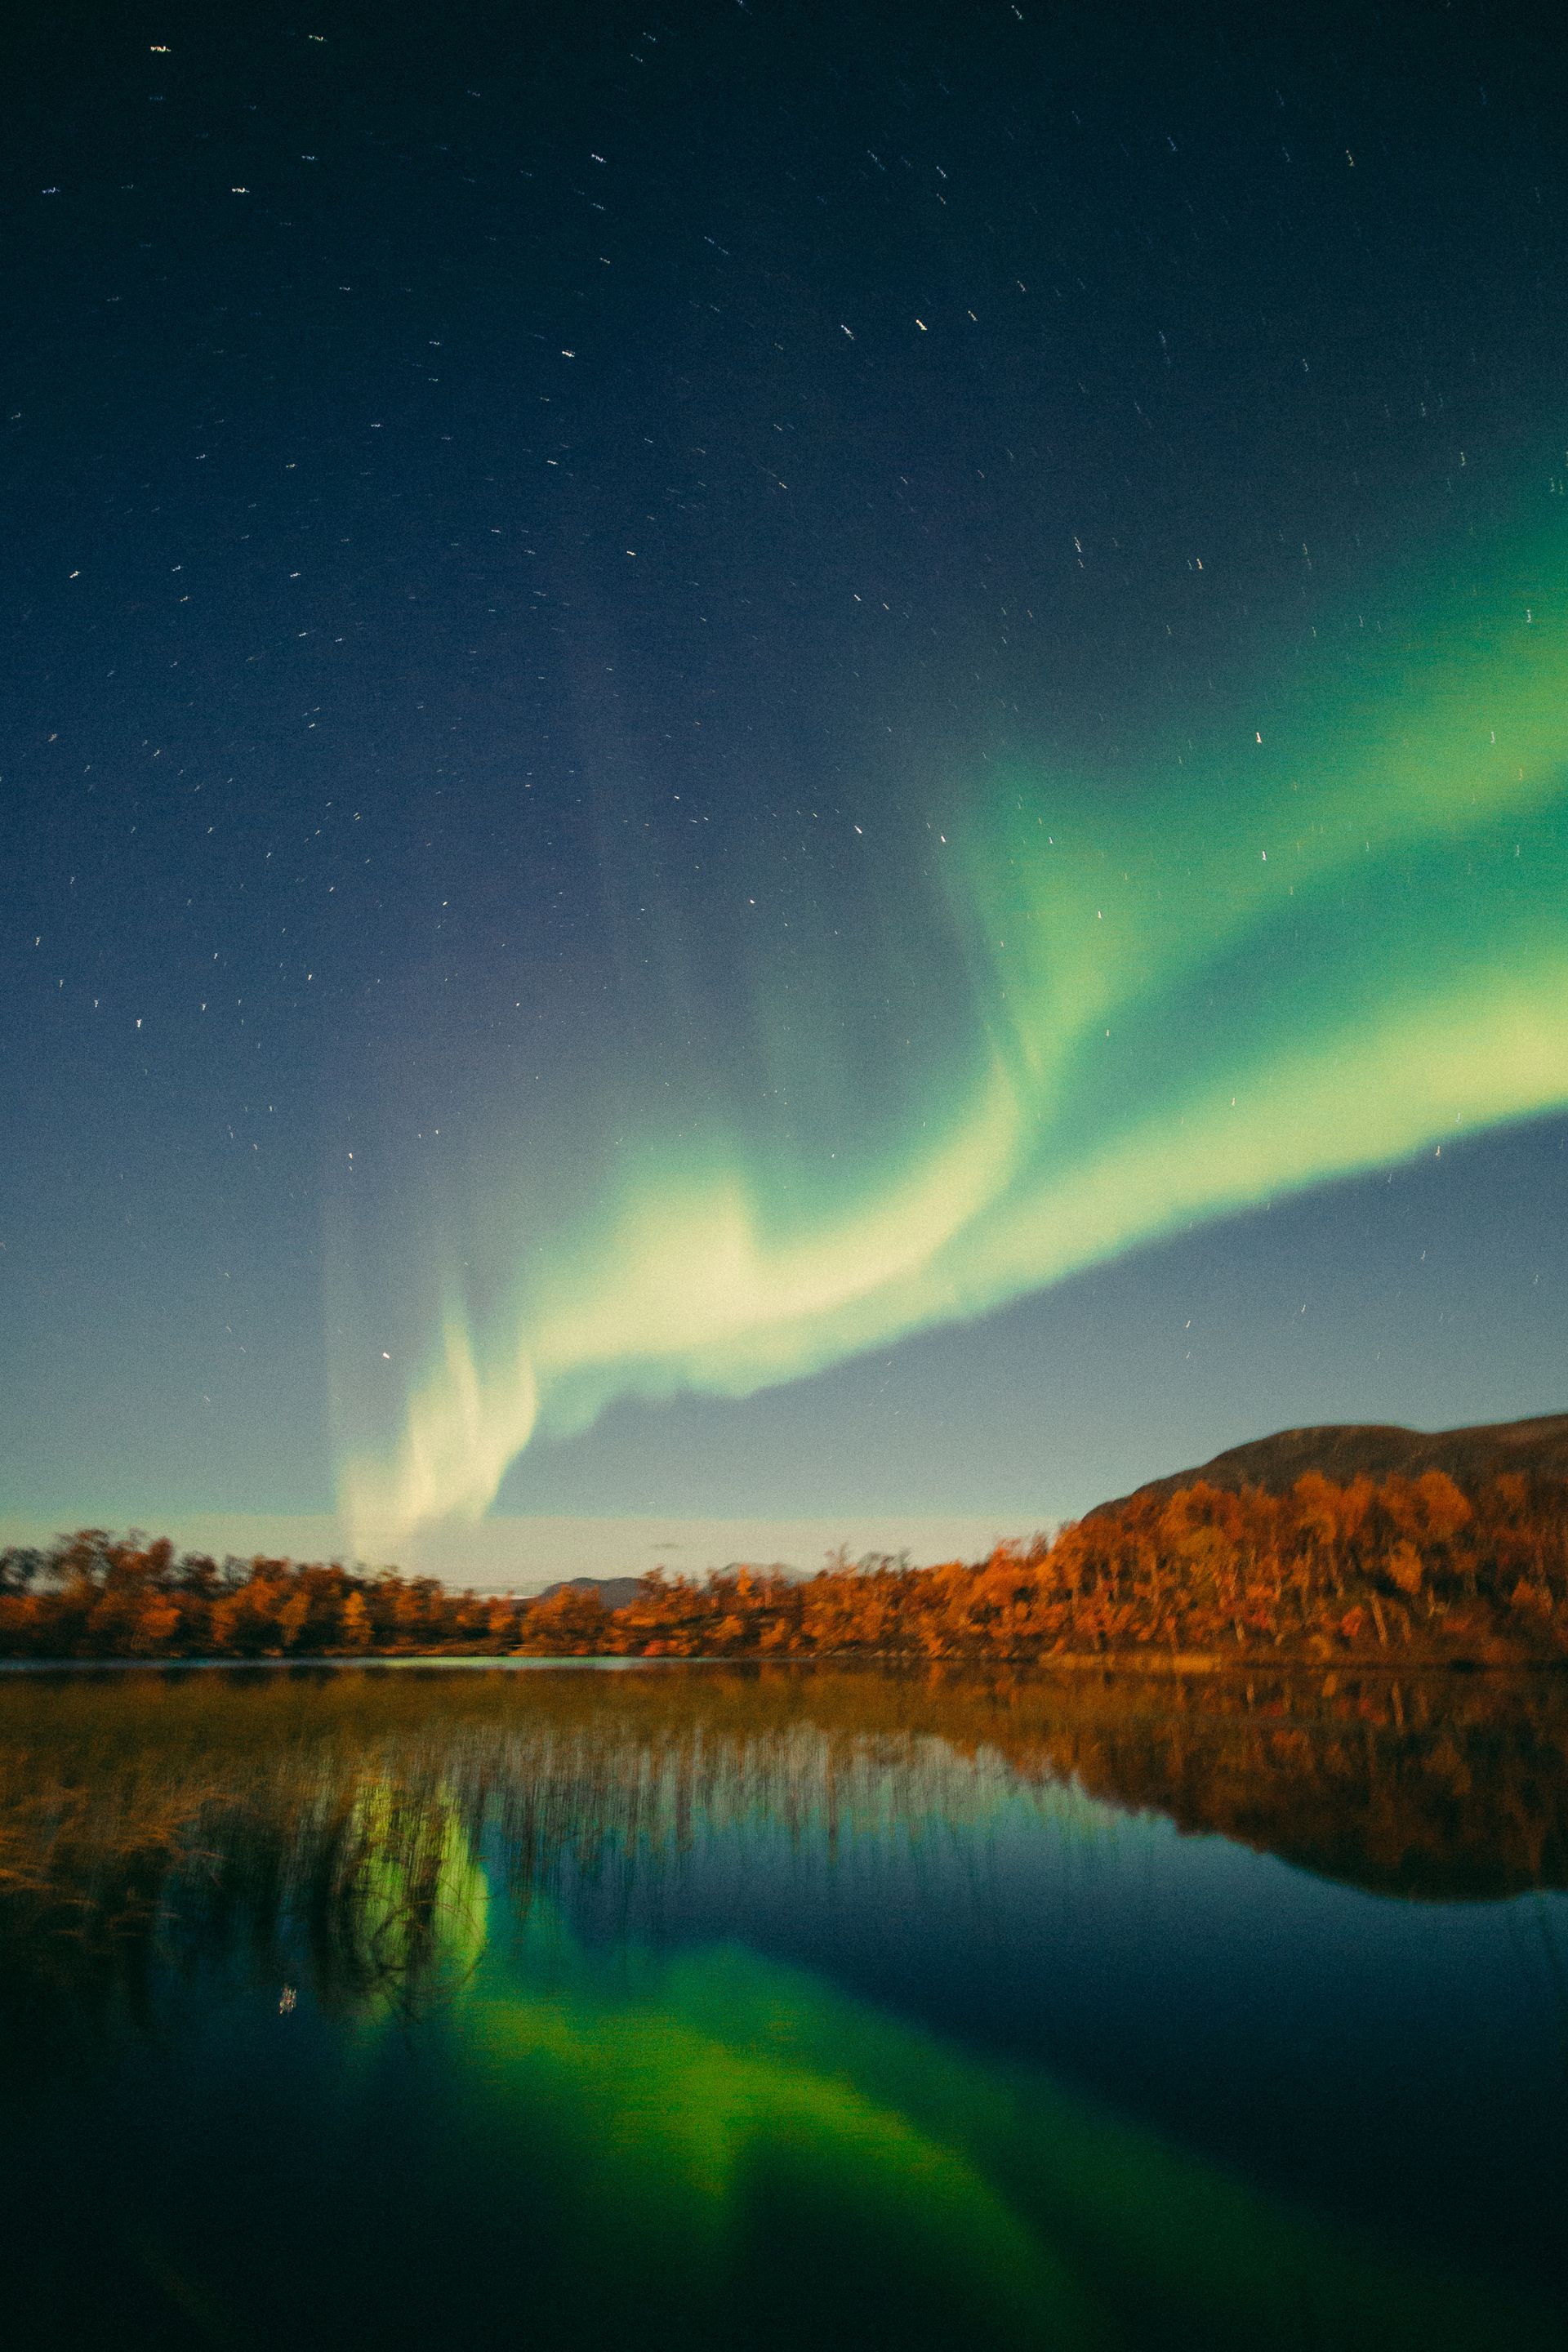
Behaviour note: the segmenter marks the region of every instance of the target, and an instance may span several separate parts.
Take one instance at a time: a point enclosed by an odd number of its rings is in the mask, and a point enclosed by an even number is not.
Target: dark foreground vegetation
[[[1002,1547],[984,1561],[914,1570],[888,1559],[833,1564],[812,1579],[736,1567],[696,1582],[653,1574],[626,1605],[607,1611],[598,1592],[567,1585],[537,1601],[451,1592],[435,1580],[262,1559],[242,1561],[175,1555],[171,1545],[86,1531],[47,1551],[0,1554],[0,1656],[43,1659],[444,1654],[1033,1661],[1121,1660],[1193,1667],[1259,1662],[1512,1664],[1568,1661],[1568,1481],[1509,1471],[1465,1491],[1441,1470],[1340,1484],[1310,1471],[1283,1493],[1194,1485],[1135,1496],[1027,1547]]]

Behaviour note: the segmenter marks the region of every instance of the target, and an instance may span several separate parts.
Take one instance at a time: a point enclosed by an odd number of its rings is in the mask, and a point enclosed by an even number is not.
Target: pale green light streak
[[[1062,777],[1015,775],[945,851],[945,906],[928,919],[967,952],[972,1013],[965,1047],[931,1052],[922,1126],[888,1144],[870,1178],[837,1181],[826,1153],[791,1160],[690,1108],[676,1145],[651,1120],[597,1205],[558,1231],[500,1305],[476,1318],[453,1285],[443,1327],[407,1390],[398,1442],[343,1463],[343,1507],[356,1528],[385,1537],[440,1517],[481,1515],[535,1428],[581,1428],[620,1394],[747,1393],[946,1320],[978,1313],[1167,1232],[1568,1100],[1568,556],[1560,532],[1512,551],[1467,593],[1429,596],[1424,615],[1214,754],[1153,761],[1141,791],[1113,802]]]
[[[1296,2216],[1216,2167],[1074,2096],[1045,2074],[984,2063],[798,1969],[771,1962],[738,1945],[661,1957],[632,1948],[596,1962],[537,1898],[526,1933],[451,2011],[451,2063],[470,2094],[462,2127],[497,2176],[540,2171],[568,2191],[565,2229],[582,2231],[581,2259],[592,2263],[605,2214],[616,2215],[618,2269],[694,2324],[743,2278],[778,2213],[814,2216],[838,2297],[859,2277],[892,2283],[938,2333],[942,2313],[961,2314],[970,2342],[1106,2348],[1143,2339],[1139,2315],[1157,2312],[1159,2333],[1215,2344],[1287,2342],[1295,2329],[1341,2346],[1467,2347],[1544,2340],[1543,2317],[1524,2300],[1479,2292],[1457,2275],[1384,2254],[1339,2229]]]

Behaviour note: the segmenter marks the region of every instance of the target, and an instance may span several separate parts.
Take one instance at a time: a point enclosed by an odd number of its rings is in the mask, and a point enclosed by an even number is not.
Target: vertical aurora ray
[[[494,1163],[443,1201],[446,1247],[394,1429],[366,1444],[348,1379],[340,1492],[351,1525],[384,1533],[483,1511],[533,1433],[582,1429],[614,1398],[699,1390],[738,1396],[952,1318],[975,1315],[1167,1232],[1568,1100],[1568,543],[1558,527],[1507,545],[1486,571],[1405,604],[1406,619],[1258,706],[1267,714],[1226,741],[1147,753],[1138,787],[1112,798],[1079,781],[1020,765],[942,841],[924,887],[876,893],[852,966],[825,941],[738,967],[734,992],[761,1066],[812,1087],[818,1118],[789,1128],[734,1104],[700,1047],[683,1042],[657,1085],[626,1078],[612,1175],[579,1166],[551,1210]],[[893,1009],[904,1056],[894,1086],[865,1032],[846,1047],[845,990]]]

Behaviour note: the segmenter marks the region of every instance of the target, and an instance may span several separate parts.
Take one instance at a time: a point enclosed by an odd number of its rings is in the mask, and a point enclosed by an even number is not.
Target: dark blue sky
[[[5,32],[8,341],[0,973],[7,1142],[0,1202],[0,1507],[24,1517],[328,1510],[344,1461],[414,1425],[455,1294],[482,1390],[495,1395],[519,1328],[563,1403],[499,1484],[503,1510],[775,1515],[998,1509],[1034,1521],[1273,1426],[1323,1417],[1457,1422],[1563,1406],[1566,1123],[1546,1060],[1489,1135],[1358,1153],[1304,1139],[1287,1183],[1133,1229],[1056,1287],[975,1281],[871,1325],[816,1318],[781,1386],[769,1344],[587,1338],[627,1233],[674,1265],[713,1184],[803,1247],[841,1211],[890,1232],[893,1193],[978,1066],[972,951],[942,859],[1007,775],[1065,776],[1109,864],[1184,760],[1186,824],[1211,793],[1217,836],[1240,803],[1210,749],[1289,699],[1345,730],[1356,635],[1402,612],[1400,650],[1363,687],[1400,709],[1419,622],[1546,517],[1564,458],[1564,45],[1481,7],[1321,7],[1286,24],[1242,8],[710,5],[668,8],[60,9]],[[1450,881],[1417,904],[1405,868],[1385,914],[1400,980],[1490,925]],[[1500,933],[1491,979],[1541,968]],[[1564,932],[1548,891],[1528,956]]]

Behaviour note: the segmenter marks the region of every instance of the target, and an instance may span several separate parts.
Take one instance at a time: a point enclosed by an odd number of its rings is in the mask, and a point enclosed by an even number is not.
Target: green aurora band
[[[483,1513],[531,1436],[583,1429],[616,1397],[750,1393],[954,1318],[973,1317],[1175,1230],[1568,1101],[1568,535],[1553,522],[1515,536],[1378,630],[1347,631],[1349,656],[1322,653],[1227,741],[1148,757],[1139,787],[1111,793],[1066,775],[1013,772],[970,820],[944,823],[939,896],[928,912],[934,961],[967,976],[955,1008],[868,938],[858,985],[901,1006],[920,1066],[918,1115],[866,1122],[870,1142],[854,1153],[743,1133],[697,1066],[676,1118],[652,1099],[595,1202],[510,1247],[511,1273],[480,1303],[465,1293],[458,1248],[392,1444],[340,1448],[340,1499],[349,1527],[382,1536]],[[799,991],[816,976],[796,969],[788,1055],[810,1055]],[[822,1056],[833,1052],[836,1007],[825,969],[816,1004]],[[765,987],[751,991],[757,1034],[773,1018]]]

